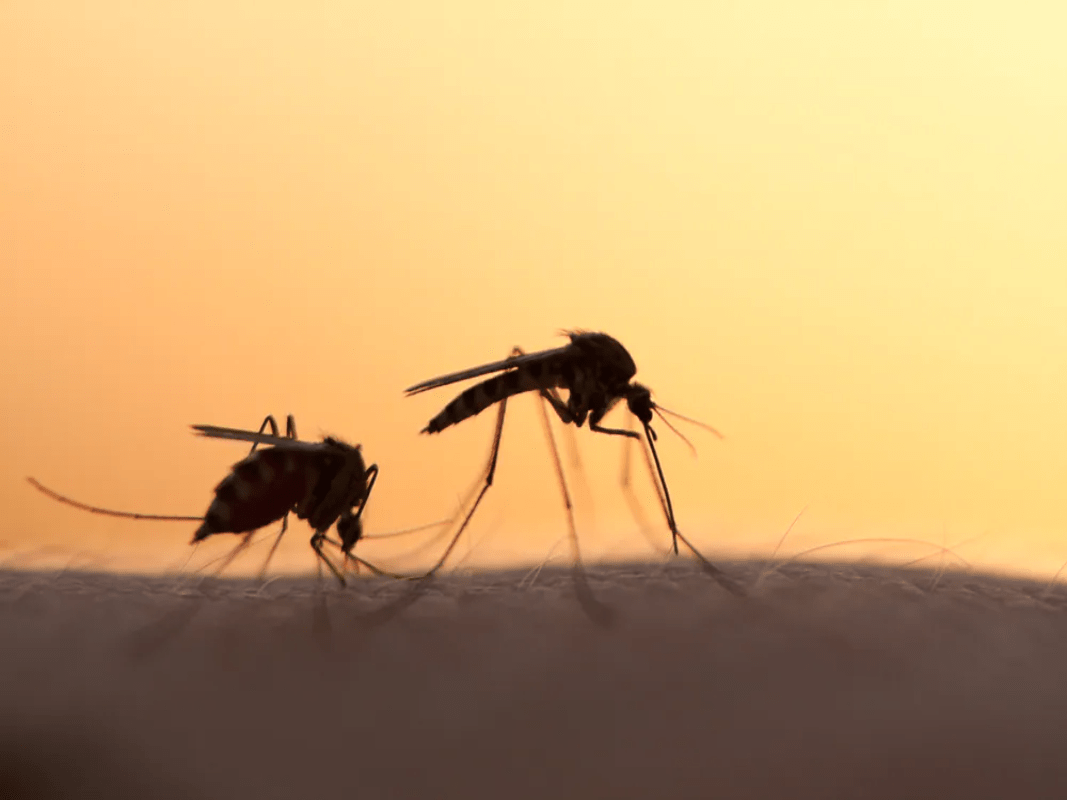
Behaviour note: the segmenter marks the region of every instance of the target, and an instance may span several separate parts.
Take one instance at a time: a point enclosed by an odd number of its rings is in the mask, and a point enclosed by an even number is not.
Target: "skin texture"
[[[144,795],[194,798],[324,796],[481,798],[608,797],[1043,797],[1064,796],[1067,770],[1060,751],[1067,729],[1067,596],[1039,585],[999,578],[842,565],[788,565],[756,584],[761,564],[727,564],[751,590],[743,599],[718,590],[690,563],[592,568],[589,582],[618,615],[610,630],[593,626],[576,603],[568,571],[544,570],[532,585],[523,572],[440,577],[417,604],[384,621],[373,614],[404,588],[376,579],[319,594],[312,579],[279,579],[254,592],[253,582],[219,580],[182,595],[180,578],[0,572],[0,632],[6,646],[0,669],[0,787],[31,787],[39,797],[63,797],[95,787]]]

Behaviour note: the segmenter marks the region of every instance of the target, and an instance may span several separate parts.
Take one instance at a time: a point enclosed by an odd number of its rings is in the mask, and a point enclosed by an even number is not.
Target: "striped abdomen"
[[[319,473],[306,462],[311,453],[276,447],[259,450],[233,466],[231,473],[219,483],[215,490],[215,497],[205,515],[203,523],[195,533],[192,541],[196,542],[216,533],[243,533],[256,530],[280,519],[309,493]]]
[[[561,372],[568,372],[566,363],[558,359],[546,362],[535,361],[491,378],[467,389],[452,401],[423,428],[423,433],[435,433],[477,414],[492,405],[508,397],[528,391],[545,389],[558,386],[563,378]]]

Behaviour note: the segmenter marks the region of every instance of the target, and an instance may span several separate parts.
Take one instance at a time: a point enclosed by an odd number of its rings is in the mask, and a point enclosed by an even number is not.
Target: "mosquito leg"
[[[574,418],[567,406],[553,389],[540,390],[541,397],[550,404],[563,424],[567,425],[574,423]]]
[[[495,473],[506,410],[507,397],[500,401],[496,425],[489,458],[485,471],[484,483],[473,504],[463,520],[460,526],[442,555],[429,571],[422,578],[432,577],[443,564],[454,548],[485,494],[491,486]]]
[[[634,431],[604,427],[590,419],[589,424],[589,428],[594,431],[601,433],[612,435],[622,436],[635,439],[641,439],[640,435]]]
[[[573,575],[577,597],[583,608],[593,621],[601,625],[609,625],[613,618],[612,610],[596,599],[590,589],[582,561],[571,499],[567,486],[562,464],[551,427],[550,420],[545,405],[541,402],[540,409],[563,497],[574,561]]]
[[[271,435],[278,436],[279,429],[273,415],[268,415],[264,420],[257,432],[257,434],[262,434],[267,427],[270,427]],[[248,454],[254,453],[258,446],[259,442],[254,442]],[[291,414],[288,420],[292,420]]]
[[[287,529],[288,513],[282,518],[282,526],[274,541],[268,554],[262,566],[257,575],[257,581],[262,582],[270,562],[274,555],[279,545],[281,540]]]
[[[361,565],[365,567],[374,574],[380,577],[386,577],[398,580],[403,580],[404,576],[384,570],[374,565],[368,561],[358,556],[351,555],[350,558],[356,566]]]
[[[310,544],[318,557],[331,571],[343,587],[347,586],[344,576],[328,557],[322,549],[322,543],[325,537],[323,533],[316,532],[311,536]],[[321,569],[321,563],[319,568]]]
[[[715,579],[721,586],[737,596],[745,596],[744,590],[704,556],[678,529],[674,518],[673,509],[668,489],[649,426],[645,424],[646,439],[651,450],[655,464],[656,472],[653,476],[654,482],[657,474],[663,491],[664,509],[669,527],[675,542],[675,552],[677,553],[677,540],[681,540],[697,558],[705,572]]]
[[[360,520],[369,500],[370,495],[379,473],[379,469],[377,464],[372,464],[365,469],[364,478],[367,482],[365,490],[359,508],[354,516],[354,522]]]
[[[623,441],[622,466],[620,477],[620,487],[632,514],[639,526],[641,532],[652,547],[657,550],[660,546],[644,513],[635,493],[632,483],[632,470],[631,466],[633,443],[627,439]],[[666,510],[658,482],[653,482],[666,516]],[[642,444],[642,454],[648,462],[649,457],[647,451]],[[628,417],[628,430],[633,418]],[[650,474],[654,474],[650,462],[649,464]]]
[[[217,576],[223,572],[243,550],[247,549],[256,531],[248,531],[242,538],[240,542],[236,545],[212,574],[213,576]]]
[[[266,559],[257,576],[257,580],[261,582],[287,528],[288,513],[282,518],[282,526],[270,550]],[[278,427],[273,415],[268,415],[256,433],[260,434],[269,426],[272,436],[278,436]],[[295,426],[295,420],[292,414],[288,414],[286,424],[286,438],[293,439],[297,438]],[[250,456],[256,449],[259,442],[254,442],[250,450]]]

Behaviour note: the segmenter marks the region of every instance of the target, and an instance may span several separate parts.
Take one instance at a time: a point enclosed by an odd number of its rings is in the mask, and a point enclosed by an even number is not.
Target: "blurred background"
[[[404,387],[445,372],[560,344],[560,328],[604,329],[625,343],[659,403],[720,428],[725,442],[687,426],[699,458],[660,425],[662,455],[680,526],[711,556],[767,555],[802,508],[782,554],[856,537],[915,539],[950,547],[975,567],[1050,576],[1067,558],[1067,368],[1067,57],[1064,6],[929,0],[882,2],[433,2],[81,3],[41,1],[0,6],[0,553],[2,564],[157,570],[182,564],[195,523],[147,523],[95,517],[53,503],[24,483],[28,474],[83,501],[141,512],[200,514],[243,446],[192,437],[192,422],[255,428],[266,414],[294,413],[302,439],[330,433],[359,444],[382,471],[366,516],[371,534],[448,517],[477,478],[492,435],[491,412],[431,437],[417,433],[463,386],[403,398]],[[564,515],[535,400],[510,403],[496,483],[453,561],[467,567],[566,558]],[[619,488],[621,442],[576,430],[582,470],[570,469],[587,558],[661,557],[669,540],[646,473],[635,473],[654,542],[641,534]],[[430,561],[439,548],[406,557],[426,536],[361,545],[371,560],[402,567]],[[941,558],[931,545],[874,544],[823,552],[838,557]],[[294,523],[282,549],[280,569],[312,569],[306,526]],[[201,548],[218,556],[231,539]]]

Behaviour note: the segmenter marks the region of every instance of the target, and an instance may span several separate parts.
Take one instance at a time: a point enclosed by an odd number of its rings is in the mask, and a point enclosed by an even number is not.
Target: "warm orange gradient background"
[[[255,427],[266,412],[295,414],[303,438],[331,432],[360,443],[383,470],[368,513],[371,532],[445,517],[476,477],[492,428],[489,413],[431,439],[417,432],[458,390],[457,386],[405,400],[406,385],[525,349],[555,346],[558,328],[605,329],[627,345],[660,402],[722,428],[725,443],[693,429],[699,460],[661,427],[663,456],[682,527],[711,553],[768,551],[800,509],[808,508],[784,550],[859,536],[917,537],[955,545],[974,564],[1050,573],[1067,558],[1067,54],[1063,5],[923,1],[883,3],[572,2],[218,3],[6,3],[0,11],[0,367],[0,538],[7,561],[64,553],[117,567],[181,559],[193,526],[103,520],[52,504],[22,482],[29,474],[87,501],[150,512],[200,513],[242,446],[191,437],[190,422]],[[474,561],[540,560],[565,529],[534,401],[513,404],[496,484],[474,526]],[[589,488],[575,486],[584,546],[595,557],[650,553],[617,490],[620,442],[577,431]],[[301,569],[313,564],[299,523],[285,549]],[[365,554],[386,561],[409,546],[367,542]],[[647,477],[639,487],[656,522]]]

